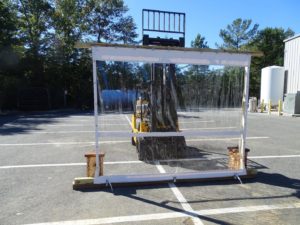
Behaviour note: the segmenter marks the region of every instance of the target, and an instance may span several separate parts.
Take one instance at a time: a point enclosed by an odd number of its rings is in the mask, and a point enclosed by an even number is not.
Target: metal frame
[[[160,32],[167,33],[182,34],[184,39],[185,37],[185,20],[186,16],[185,13],[178,12],[164,11],[159,10],[143,9],[142,12],[142,35],[144,35],[144,32]],[[152,17],[152,21],[150,21],[150,17]],[[177,17],[178,18],[177,25],[176,23]],[[147,22],[145,25],[145,18]],[[173,26],[170,26],[172,22]]]
[[[228,52],[220,50],[176,48],[164,47],[150,47],[128,46],[120,45],[96,44],[91,44],[93,63],[94,108],[95,124],[95,137],[96,159],[96,169],[94,183],[95,184],[127,183],[165,181],[171,180],[198,179],[207,178],[230,177],[246,175],[246,171],[243,158],[244,158],[247,132],[247,112],[248,104],[249,82],[250,71],[251,55],[256,55],[249,52]],[[239,147],[241,156],[240,169],[238,170],[231,170],[211,171],[183,173],[159,174],[126,175],[112,176],[98,176],[99,172],[99,146],[98,115],[98,99],[96,60],[103,61],[113,61],[136,62],[159,63],[185,64],[206,65],[215,65],[236,66],[245,67],[245,73],[243,98],[242,103],[243,111],[241,125],[243,130],[239,133],[241,138]],[[143,136],[160,136],[165,135],[157,133],[151,134],[140,134]],[[220,133],[224,136],[224,131]]]

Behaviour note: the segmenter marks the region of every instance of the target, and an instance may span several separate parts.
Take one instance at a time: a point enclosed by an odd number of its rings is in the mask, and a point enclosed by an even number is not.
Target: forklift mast
[[[176,83],[175,64],[162,64],[156,63],[151,65],[150,82],[150,86],[147,91],[149,94],[148,99],[144,99],[149,102],[148,106],[149,112],[147,124],[150,132],[175,132],[179,131],[177,110],[177,101],[176,92],[177,88]],[[178,47],[184,47],[185,43],[185,14],[183,13],[144,9],[142,10],[142,21],[143,45],[167,46]],[[185,154],[186,146],[185,138],[182,136],[165,136],[163,137],[137,137],[135,143],[139,159],[146,161],[150,160],[182,158]],[[166,36],[162,38],[156,35],[163,33],[165,35],[172,35],[172,37]]]
[[[176,108],[176,87],[175,64],[152,64],[151,67],[150,100],[150,122],[151,120],[150,131],[156,132],[157,131],[178,131],[178,120]],[[167,46],[180,47],[184,47],[185,43],[185,13],[143,9],[142,14],[142,23],[143,45]],[[166,37],[162,38],[158,36],[156,37],[152,37],[155,35],[163,34],[173,36],[171,37]]]
[[[143,45],[169,46],[180,47],[185,47],[185,13],[166,11],[143,9],[142,12],[142,25]],[[173,34],[174,38],[162,38],[158,36],[154,37],[149,35],[157,35],[162,33],[167,34]]]

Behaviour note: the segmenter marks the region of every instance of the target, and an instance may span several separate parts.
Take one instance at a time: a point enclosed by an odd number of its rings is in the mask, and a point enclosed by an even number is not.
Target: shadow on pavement
[[[281,174],[271,173],[259,172],[256,178],[247,180],[242,180],[246,183],[259,183],[266,184],[272,186],[289,188],[296,191],[294,193],[282,195],[264,196],[259,197],[231,198],[224,198],[208,199],[200,200],[188,201],[188,203],[215,202],[234,201],[253,200],[276,199],[283,199],[287,198],[292,197],[300,198],[300,180],[296,179],[290,178]],[[220,220],[206,216],[196,214],[195,212],[191,212],[185,211],[181,208],[180,202],[171,200],[154,201],[137,195],[137,190],[149,190],[159,188],[169,188],[169,185],[165,184],[165,185],[148,186],[130,187],[121,187],[112,189],[115,196],[122,196],[149,204],[166,209],[176,212],[180,212],[185,214],[188,216],[197,217],[204,221],[211,222],[217,224],[229,225],[230,223]],[[179,187],[208,186],[225,185],[239,185],[238,181],[232,180],[227,180],[225,181],[209,181],[193,183],[185,183],[175,184]],[[104,189],[103,191],[107,192],[111,192],[111,189]],[[86,190],[82,192],[98,191],[100,190]],[[168,203],[178,204],[178,207],[173,206]]]
[[[58,123],[57,119],[67,118],[74,115],[91,115],[91,112],[85,112],[81,111],[71,110],[65,111],[63,110],[61,111],[31,112],[19,114],[0,116],[0,136],[8,135],[23,134],[28,133],[32,131],[39,131],[43,129],[37,127],[38,125],[47,124],[51,124]]]

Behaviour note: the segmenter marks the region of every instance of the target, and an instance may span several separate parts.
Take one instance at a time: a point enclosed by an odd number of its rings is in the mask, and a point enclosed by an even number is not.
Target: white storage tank
[[[262,69],[261,76],[261,86],[260,99],[262,103],[262,99],[266,105],[271,99],[271,104],[273,105],[277,105],[279,100],[283,101],[284,83],[284,67],[276,66],[270,66]]]

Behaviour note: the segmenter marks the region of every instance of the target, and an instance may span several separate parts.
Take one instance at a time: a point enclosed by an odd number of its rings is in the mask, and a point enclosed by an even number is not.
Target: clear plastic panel
[[[178,65],[117,62],[109,62],[97,62],[97,68],[99,84],[99,124],[100,148],[106,153],[105,161],[135,161],[134,165],[125,164],[117,170],[106,170],[106,175],[129,174],[154,174],[159,173],[157,165],[162,165],[166,173],[195,172],[211,170],[240,169],[240,156],[238,149],[241,135],[242,103],[244,72],[243,68],[214,66]]]

